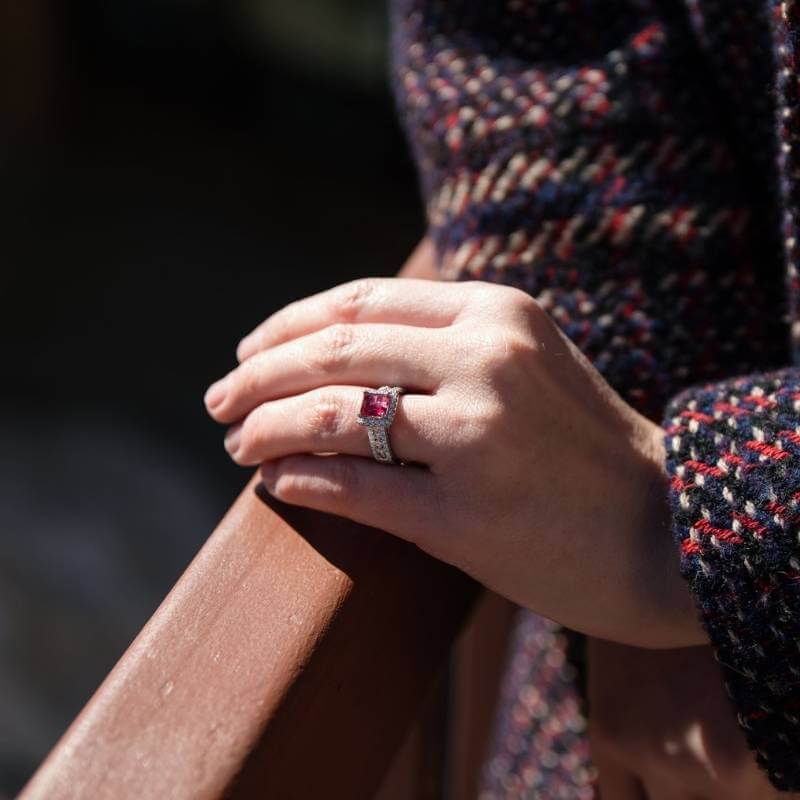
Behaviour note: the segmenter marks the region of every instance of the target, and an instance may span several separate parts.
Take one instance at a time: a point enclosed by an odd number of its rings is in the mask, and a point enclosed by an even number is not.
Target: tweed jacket
[[[800,2],[772,0],[393,0],[393,71],[397,100],[418,166],[429,225],[443,279],[485,279],[515,285],[531,293],[629,403],[664,425],[676,554],[716,653],[744,735],[777,788],[800,790],[800,365],[800,287],[797,268],[800,192],[800,88],[795,60],[800,44]]]

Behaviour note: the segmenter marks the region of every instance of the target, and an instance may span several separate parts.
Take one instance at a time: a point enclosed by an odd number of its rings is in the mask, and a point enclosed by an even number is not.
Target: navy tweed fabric
[[[675,533],[682,570],[693,591],[748,741],[776,788],[800,790],[800,366],[800,245],[800,90],[796,60],[800,52],[800,3],[767,0],[393,0],[394,77],[400,109],[420,171],[430,230],[444,279],[478,279],[513,284],[531,293],[628,401],[653,419],[664,419]]]

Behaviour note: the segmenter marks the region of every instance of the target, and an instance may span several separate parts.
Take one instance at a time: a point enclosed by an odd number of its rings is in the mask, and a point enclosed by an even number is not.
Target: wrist
[[[702,628],[694,601],[688,584],[680,573],[680,557],[672,534],[672,518],[669,502],[669,479],[666,469],[666,456],[663,428],[642,416],[641,427],[635,446],[638,465],[634,492],[629,501],[634,512],[631,516],[632,528],[629,539],[640,575],[636,590],[638,594],[637,600],[643,611],[639,636],[646,647],[680,647],[707,644],[708,638]]]

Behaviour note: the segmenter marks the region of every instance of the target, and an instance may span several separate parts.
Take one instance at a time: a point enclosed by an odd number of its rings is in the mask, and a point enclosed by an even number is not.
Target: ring
[[[373,457],[381,463],[403,465],[403,462],[394,457],[389,441],[388,430],[393,421],[400,395],[404,390],[399,387],[384,386],[377,390],[364,390],[361,408],[356,422],[366,426]]]

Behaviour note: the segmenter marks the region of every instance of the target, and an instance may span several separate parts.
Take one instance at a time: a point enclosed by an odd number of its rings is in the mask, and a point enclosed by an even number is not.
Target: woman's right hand
[[[710,646],[665,650],[646,650],[591,638],[588,643],[589,669],[590,742],[593,760],[598,769],[601,800],[769,800],[797,796],[776,791],[758,766],[737,723],[732,706],[725,693],[719,665],[715,662]]]

